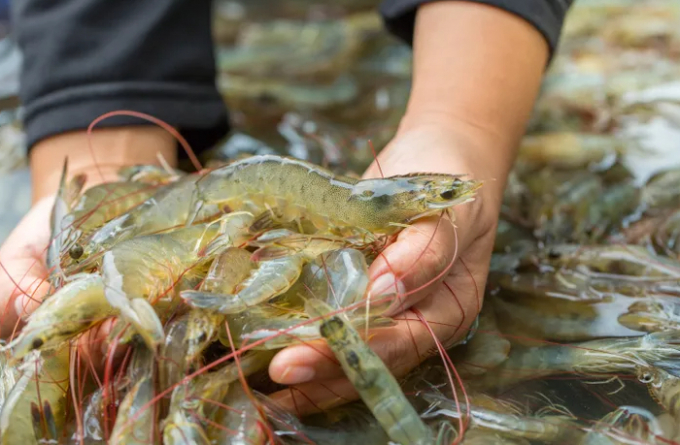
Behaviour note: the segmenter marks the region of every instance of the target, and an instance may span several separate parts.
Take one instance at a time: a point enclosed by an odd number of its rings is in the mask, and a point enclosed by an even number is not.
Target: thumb
[[[384,315],[390,316],[404,311],[433,292],[444,279],[457,257],[464,252],[474,241],[474,215],[479,213],[477,200],[456,208],[455,219],[445,215],[422,219],[400,232],[395,243],[387,247],[376,259],[369,269],[371,280],[367,294],[371,300],[379,301],[388,296],[395,296],[389,305],[385,303]]]
[[[372,330],[369,334],[368,344],[395,375],[403,375],[422,361],[424,355],[430,353],[435,345],[430,333],[421,322],[416,319],[412,314],[405,314],[391,327]],[[333,352],[323,339],[303,344],[291,346],[279,352],[270,363],[269,370],[270,376],[275,382],[283,384],[297,384],[320,380],[335,379],[345,375]]]

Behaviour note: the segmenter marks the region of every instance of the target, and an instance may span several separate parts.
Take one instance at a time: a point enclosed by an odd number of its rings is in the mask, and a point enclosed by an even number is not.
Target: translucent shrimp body
[[[178,303],[174,290],[175,285],[195,268],[212,258],[204,252],[215,241],[222,245],[226,242],[215,239],[222,233],[220,239],[227,238],[226,244],[236,241],[239,232],[245,234],[252,215],[242,212],[225,215],[221,224],[198,225],[176,230],[167,234],[142,236],[120,243],[104,255],[102,262],[102,276],[104,281],[106,299],[125,321],[131,323],[150,348],[154,349],[164,339],[162,323],[156,313],[165,314]]]
[[[104,287],[102,277],[94,274],[81,277],[67,284],[42,303],[29,317],[26,325],[21,331],[19,335],[9,346],[13,348],[13,360],[19,360],[32,350],[38,349],[43,350],[59,346],[103,320],[116,313],[104,296]]]
[[[22,364],[21,375],[8,395],[0,413],[0,443],[4,445],[50,443],[57,443],[66,421],[66,401],[69,378],[69,348],[65,347],[53,353],[46,353],[42,356],[38,351]]]
[[[394,376],[382,361],[361,338],[355,329],[341,316],[336,315],[324,320],[320,327],[320,332],[339,361],[346,375],[390,438],[401,445],[430,445],[434,440],[432,432],[421,419],[402,391]],[[306,308],[310,316],[325,316],[334,311],[331,307],[319,300],[309,300]]]
[[[308,162],[271,155],[263,155],[248,158],[214,170],[204,175],[196,184],[195,203],[195,214],[206,204],[225,204],[233,208],[245,208],[254,213],[272,208],[282,220],[291,221],[305,217],[319,229],[358,229],[375,233],[393,233],[399,230],[398,224],[405,224],[417,219],[470,200],[482,183],[473,180],[465,181],[455,176],[442,174],[398,176],[381,179],[356,180],[352,178],[336,176],[329,171]]]

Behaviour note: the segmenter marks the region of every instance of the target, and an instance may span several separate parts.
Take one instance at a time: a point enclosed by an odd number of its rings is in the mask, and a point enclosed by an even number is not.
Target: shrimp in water
[[[339,361],[346,375],[390,438],[401,445],[430,445],[434,440],[432,432],[421,419],[402,391],[397,381],[383,362],[368,346],[344,317],[340,315],[335,315],[321,321],[320,332]],[[306,306],[309,315],[323,317],[333,312],[331,307],[319,300],[309,300]]]

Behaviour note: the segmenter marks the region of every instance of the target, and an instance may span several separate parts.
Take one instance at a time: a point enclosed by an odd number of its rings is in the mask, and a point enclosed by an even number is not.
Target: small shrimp
[[[302,315],[293,314],[275,309],[257,307],[240,314],[230,317],[229,321],[233,331],[237,332],[242,345],[260,340],[266,340],[254,349],[278,349],[302,342],[320,339],[321,335],[319,329],[321,322],[309,322],[308,318]],[[361,331],[368,328],[373,329],[393,326],[397,323],[393,319],[373,315],[357,314],[351,317],[349,321],[356,330]],[[276,335],[281,333],[285,335]]]
[[[630,245],[582,246],[578,245],[557,245],[552,247],[547,251],[549,263],[555,266],[576,271],[590,278],[614,279],[634,282],[653,283],[663,280],[676,281],[680,278],[680,269],[675,261],[652,254],[642,246]]]
[[[58,190],[50,217],[51,240],[46,255],[46,264],[49,271],[48,282],[56,289],[60,287],[64,276],[61,266],[61,253],[67,240],[67,234],[62,231],[62,220],[68,215],[72,202],[73,196],[79,193],[84,185],[85,176],[76,176],[67,187],[66,179],[68,168],[68,158],[66,158],[64,164]]]
[[[158,416],[158,410],[153,406],[146,407],[155,396],[154,378],[154,367],[153,352],[143,347],[136,348],[128,373],[129,379],[135,383],[120,403],[115,423],[109,441],[111,445],[123,444],[128,445],[146,445],[154,443],[154,434]]]
[[[460,418],[461,414],[469,409],[472,428],[494,432],[506,437],[517,438],[539,441],[543,443],[571,443],[583,434],[576,424],[570,423],[571,419],[561,415],[556,415],[541,417],[534,417],[499,411],[480,406],[459,406],[452,400],[437,392],[427,392],[422,394],[423,398],[432,404],[423,415],[424,418],[435,418],[441,416],[452,418]]]
[[[473,336],[469,342],[457,348],[452,352],[451,356],[456,364],[458,371],[461,375],[478,375],[483,374],[498,366],[506,360],[510,352],[511,346],[510,342],[501,335],[496,324],[496,317],[494,313],[494,308],[485,302],[479,317],[478,332]]]
[[[164,187],[140,204],[110,221],[96,231],[85,245],[75,244],[69,250],[71,257],[78,262],[68,269],[67,273],[76,272],[94,266],[99,259],[97,254],[107,251],[116,244],[134,237],[148,234],[161,232],[183,226],[186,222],[191,209],[191,197],[194,192],[197,175],[188,175]],[[220,213],[216,206],[207,206],[198,216],[194,215],[193,219],[201,220]]]
[[[150,165],[134,165],[130,166],[125,166],[118,170],[118,175],[121,180],[126,181],[138,182],[156,185],[163,185],[173,181],[185,175],[182,171],[174,169],[169,169],[164,166]]]
[[[251,272],[249,276],[236,287],[233,294],[224,294],[210,293],[203,291],[183,291],[181,295],[191,306],[223,314],[234,314],[242,312],[261,303],[265,302],[286,292],[298,281],[306,262],[312,260],[322,253],[338,247],[338,240],[311,235],[300,235],[305,241],[304,246],[290,250],[291,254],[282,256],[278,255],[273,259],[258,262],[258,266]],[[258,252],[255,252],[254,257],[258,257]],[[283,242],[277,239],[277,243]]]
[[[28,318],[27,322],[16,339],[7,346],[13,349],[13,361],[19,360],[33,350],[44,350],[59,347],[74,337],[116,313],[105,297],[103,280],[99,275],[93,274],[81,277],[67,284],[42,303]]]
[[[239,366],[233,362],[215,372],[201,375],[182,385],[176,387],[173,392],[168,416],[163,423],[164,444],[192,443],[205,444],[213,443],[208,437],[207,426],[216,424],[213,418],[217,417],[221,411],[219,404],[239,409],[227,402],[230,394],[235,390],[239,376]],[[269,352],[251,352],[243,356],[240,361],[240,371],[246,377],[266,368],[275,353]],[[231,412],[222,418],[228,419]]]
[[[122,242],[103,255],[101,271],[104,283],[106,299],[125,321],[130,322],[152,350],[161,342],[164,336],[161,322],[156,312],[162,315],[169,313],[179,301],[175,297],[174,288],[177,282],[191,274],[191,270],[212,259],[213,241],[220,246],[231,243],[240,243],[239,236],[247,235],[247,228],[252,218],[251,214],[244,212],[226,214],[219,222],[188,227],[164,234],[143,236]]]
[[[199,290],[202,292],[228,294],[234,292],[237,286],[248,277],[254,266],[250,253],[246,250],[231,246],[214,260]],[[188,346],[187,353],[190,361],[196,359],[209,343],[213,341],[225,319],[225,315],[202,309],[194,308],[190,311],[186,335]]]
[[[215,422],[210,424],[207,428],[207,434],[211,443],[237,445],[263,444],[266,440],[266,433],[263,427],[264,423],[256,406],[240,384],[232,384],[227,395],[223,400],[223,404],[230,408],[218,410],[214,416]]]
[[[0,352],[0,413],[11,389],[15,386],[18,376],[18,370],[10,362],[6,355]]]
[[[383,362],[368,346],[361,338],[357,332],[343,316],[336,315],[323,320],[320,327],[320,332],[339,361],[346,375],[390,438],[390,439],[403,445],[418,444],[431,444],[434,438],[432,432],[423,422],[402,391],[397,381]],[[306,307],[309,315],[323,317],[333,312],[332,308],[320,300],[308,300]]]
[[[322,299],[334,309],[346,308],[364,299],[369,282],[368,273],[368,267],[364,255],[356,249],[344,248],[320,254],[310,265],[311,267],[304,272],[302,278],[312,296],[318,299]],[[359,308],[360,312],[366,308]]]
[[[643,335],[638,337],[620,338],[609,338],[566,345],[552,345],[531,347],[513,346],[508,359],[490,373],[474,383],[482,387],[505,385],[526,379],[566,372],[589,376],[608,374],[634,373],[637,366],[648,363],[652,365],[669,363],[680,358],[680,346],[675,345],[677,334],[671,331]]]
[[[60,252],[63,266],[67,267],[80,257],[82,246],[87,243],[95,231],[111,220],[129,211],[149,198],[159,191],[156,187],[141,183],[129,182],[111,182],[97,185],[85,191],[75,203],[70,213],[66,214],[60,221],[60,227],[66,238],[63,248]]]
[[[660,298],[650,298],[644,300],[638,301],[630,305],[627,312],[618,316],[618,322],[622,325],[634,330],[649,332],[657,332],[669,330],[680,330],[680,306],[676,299]]]
[[[672,415],[676,422],[680,422],[680,378],[659,367],[647,366],[640,366],[637,370],[637,374],[639,381],[647,385],[651,395],[668,413]]]
[[[303,161],[271,155],[260,155],[238,161],[207,173],[197,182],[194,197],[195,207],[190,222],[205,204],[225,204],[232,208],[242,208],[271,219],[274,214],[284,221],[298,220],[304,217],[321,230],[328,230],[344,235],[353,234],[366,235],[395,233],[405,224],[463,203],[472,199],[481,182],[473,180],[465,181],[456,176],[443,174],[394,176],[389,178],[360,180],[333,175],[330,171]]]
[[[67,346],[57,351],[46,353],[35,352],[25,360],[20,369],[21,375],[8,395],[0,413],[0,442],[4,445],[50,443],[57,443],[62,436],[66,420],[67,393],[69,385],[69,348]]]
[[[658,421],[654,415],[646,409],[635,406],[621,406],[605,416],[593,426],[580,443],[582,445],[614,445],[637,444],[657,444],[656,437],[663,437],[663,431]]]

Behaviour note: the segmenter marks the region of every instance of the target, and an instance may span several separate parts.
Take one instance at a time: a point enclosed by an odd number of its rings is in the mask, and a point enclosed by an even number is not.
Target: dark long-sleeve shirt
[[[29,147],[44,138],[64,132],[87,128],[93,119],[106,112],[119,109],[141,111],[162,119],[180,130],[197,151],[209,147],[228,131],[227,111],[215,83],[216,72],[211,33],[211,0],[14,0],[13,9],[14,32],[24,57],[20,90],[20,98],[25,108],[24,123]],[[472,0],[501,8],[520,16],[537,28],[546,39],[552,52],[556,47],[564,18],[572,0]],[[408,42],[412,40],[415,12],[418,6],[432,0],[384,0],[380,10],[389,31]],[[137,118],[116,117],[102,122],[99,126],[136,125],[142,123]]]

